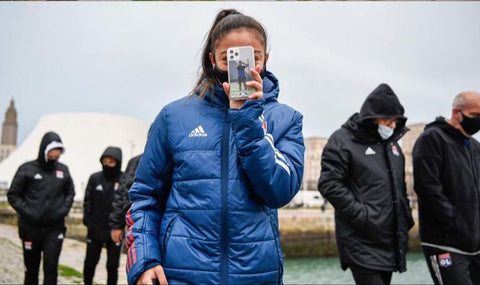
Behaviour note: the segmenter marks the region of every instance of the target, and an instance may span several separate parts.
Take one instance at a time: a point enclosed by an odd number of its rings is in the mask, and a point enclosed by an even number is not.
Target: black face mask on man
[[[58,162],[58,160],[52,159],[47,159],[47,164],[49,168],[53,169],[56,165]]]
[[[466,116],[463,112],[459,111],[462,115],[463,119],[461,123],[460,123],[465,132],[470,135],[474,135],[476,133],[480,130],[480,117],[473,118],[471,117]]]
[[[115,175],[117,172],[117,167],[113,167],[105,165],[103,165],[103,173],[107,179],[112,179]]]

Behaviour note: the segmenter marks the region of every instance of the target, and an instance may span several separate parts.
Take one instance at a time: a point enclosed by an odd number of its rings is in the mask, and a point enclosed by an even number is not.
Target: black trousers
[[[352,272],[353,277],[357,285],[386,285],[390,284],[392,276],[392,271],[382,271],[369,269],[355,264],[349,266]]]
[[[87,242],[86,256],[84,264],[84,268],[83,272],[84,278],[84,283],[87,285],[92,285],[96,266],[100,258],[102,247],[103,249],[104,244],[107,250],[107,262],[106,266],[108,275],[107,278],[107,284],[112,285],[117,284],[118,276],[118,270],[120,254],[121,254],[122,243],[115,244],[109,237],[107,241],[100,241],[92,239],[88,239]]]
[[[480,284],[480,254],[474,255],[467,255],[451,252],[445,250],[424,246],[423,249],[430,273],[435,284],[438,285],[458,284],[467,285]]]
[[[65,231],[65,229],[50,229],[35,233],[34,237],[22,240],[23,246],[23,253],[25,268],[25,275],[24,284],[39,284],[39,271],[42,251],[43,253],[44,284],[57,284],[57,270],[59,258],[63,242]]]

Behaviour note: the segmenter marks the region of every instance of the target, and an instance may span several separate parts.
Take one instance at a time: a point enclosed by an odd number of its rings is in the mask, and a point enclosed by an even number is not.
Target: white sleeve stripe
[[[276,163],[282,167],[289,175],[291,174],[290,170],[288,166],[288,162],[287,161],[283,155],[279,150],[275,148],[273,140],[273,136],[271,134],[267,133],[264,137],[269,143],[272,148],[274,152],[275,158],[275,163]]]
[[[290,174],[290,170],[289,168],[284,162],[277,159],[275,159],[275,162],[283,168],[288,174],[289,176]]]

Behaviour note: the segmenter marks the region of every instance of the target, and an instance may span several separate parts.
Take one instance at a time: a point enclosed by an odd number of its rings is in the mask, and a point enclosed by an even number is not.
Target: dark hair
[[[262,41],[266,51],[267,35],[265,30],[263,27],[258,21],[251,17],[243,14],[234,9],[226,9],[220,11],[217,15],[205,39],[205,43],[202,52],[201,73],[194,89],[191,91],[191,96],[200,91],[200,97],[203,97],[209,88],[210,89],[218,81],[213,74],[213,67],[209,57],[210,51],[213,55],[215,52],[215,46],[218,40],[219,40],[226,34],[233,30],[241,28],[253,29],[258,32],[263,41]]]

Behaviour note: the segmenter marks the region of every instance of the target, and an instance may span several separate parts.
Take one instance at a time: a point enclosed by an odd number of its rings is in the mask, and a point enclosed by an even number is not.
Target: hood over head
[[[63,154],[65,150],[65,149],[61,139],[60,140],[60,136],[56,133],[51,131],[46,133],[45,134],[41,141],[37,158],[38,163],[39,162],[43,165],[47,165],[47,155],[50,150],[57,149],[61,149]]]
[[[359,114],[359,120],[362,122],[373,119],[378,118],[384,118],[397,117],[406,119],[404,116],[404,109],[399,100],[397,96],[388,84],[382,83],[368,95],[366,99],[362,105]]]
[[[121,168],[122,160],[122,152],[120,148],[118,147],[110,146],[106,148],[106,149],[103,153],[100,158],[100,163],[102,163],[102,159],[107,156],[110,157],[114,158],[117,162],[117,166],[120,168]]]
[[[106,149],[103,153],[100,158],[100,164],[101,162],[103,168],[103,172],[105,176],[108,180],[112,179],[119,175],[121,171],[122,161],[122,153],[121,149],[117,147],[110,146],[106,148]],[[110,157],[116,160],[117,163],[115,167],[109,167],[105,165],[102,164],[102,159],[105,157]]]

